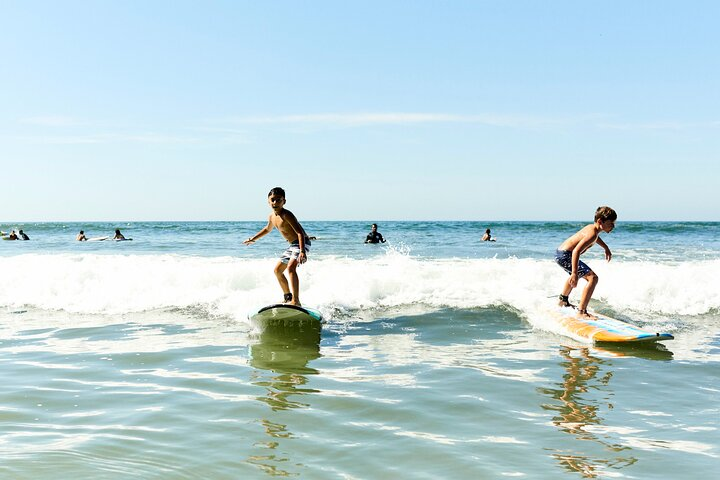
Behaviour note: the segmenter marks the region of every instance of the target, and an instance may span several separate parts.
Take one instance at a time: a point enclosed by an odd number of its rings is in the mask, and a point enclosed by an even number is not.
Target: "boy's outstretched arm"
[[[258,239],[267,234],[273,229],[273,225],[271,221],[269,220],[268,219],[268,224],[255,235],[243,241],[243,244],[247,245],[251,245],[253,243]]]
[[[596,243],[602,247],[604,249],[605,253],[605,257],[608,262],[612,259],[612,254],[609,248],[605,243],[599,236]]]

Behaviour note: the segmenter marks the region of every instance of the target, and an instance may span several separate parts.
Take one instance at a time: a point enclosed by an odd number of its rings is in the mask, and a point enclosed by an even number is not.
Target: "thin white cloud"
[[[578,126],[620,131],[681,131],[693,129],[716,129],[720,127],[720,121],[696,122],[616,122],[607,115],[547,116],[492,114],[476,114],[470,115],[443,113],[368,112],[364,113],[322,113],[264,116],[241,116],[210,120],[206,120],[202,126],[186,127],[181,131],[162,133],[147,131],[131,131],[138,128],[117,127],[112,129],[106,125],[101,128],[106,132],[88,132],[83,130],[97,129],[98,125],[67,116],[39,116],[22,119],[21,123],[37,126],[58,127],[75,127],[72,133],[68,131],[57,135],[26,135],[16,138],[34,143],[75,145],[110,144],[124,143],[129,144],[243,144],[252,143],[252,129],[261,126],[286,126],[293,130],[309,132],[337,128],[355,128],[375,126],[405,126],[438,124],[470,124],[506,128],[539,129],[565,128]]]
[[[73,127],[86,125],[86,122],[83,122],[75,118],[66,116],[59,116],[49,115],[47,116],[38,116],[19,119],[20,123],[39,126],[56,127]]]
[[[0,134],[0,138],[8,140],[13,139],[24,143],[37,144],[70,145],[132,144],[161,145],[245,144],[251,143],[248,135],[243,132],[231,130],[210,130],[199,128],[187,128],[182,132],[170,132],[166,133],[148,132],[94,133],[69,133],[49,135],[45,134],[4,135]]]
[[[569,118],[514,115],[500,115],[492,114],[470,115],[439,113],[413,113],[392,112],[388,113],[350,113],[344,114],[330,113],[263,116],[232,117],[225,120],[237,124],[259,125],[268,124],[278,124],[318,126],[342,126],[347,127],[381,125],[405,125],[437,123],[473,123],[493,126],[512,127],[544,127],[572,123],[578,121]]]
[[[379,125],[411,125],[461,123],[510,128],[546,128],[580,126],[604,129],[646,131],[655,130],[672,131],[670,130],[711,129],[720,128],[720,121],[690,122],[659,121],[655,122],[617,122],[610,120],[611,116],[604,114],[591,114],[571,116],[553,115],[472,114],[428,113],[415,113],[389,112],[387,113],[348,113],[344,114],[332,113],[283,115],[269,116],[240,116],[216,120],[216,122],[238,125],[285,125],[297,127],[307,127],[312,129],[338,127],[359,127]]]
[[[55,144],[96,144],[119,143],[158,144],[190,144],[199,143],[200,139],[192,137],[155,134],[104,134],[76,135],[28,137],[27,140],[40,143]]]
[[[2,138],[18,140],[22,142],[63,145],[119,144],[117,143],[136,144],[244,144],[250,143],[248,132],[235,128],[208,128],[204,126],[198,126],[170,129],[166,132],[151,131],[147,126],[136,125],[132,127],[119,124],[114,125],[103,122],[83,120],[68,116],[52,115],[21,118],[16,121],[24,126],[21,130],[24,134],[16,135],[0,134]],[[41,128],[47,126],[50,130]]]
[[[629,122],[623,123],[615,123],[611,122],[598,124],[598,127],[602,128],[615,130],[634,131],[675,131],[701,129],[713,129],[720,128],[720,121],[698,122],[666,122],[641,122],[633,123]]]

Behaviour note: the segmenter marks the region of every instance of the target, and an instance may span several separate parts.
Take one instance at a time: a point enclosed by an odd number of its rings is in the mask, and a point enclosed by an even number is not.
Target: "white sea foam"
[[[6,276],[0,295],[0,306],[9,309],[33,308],[92,314],[117,314],[199,306],[214,314],[239,317],[255,306],[280,300],[281,295],[272,271],[275,259],[242,259],[230,257],[205,257],[170,255],[27,254],[0,258],[0,269]],[[531,259],[419,259],[392,251],[385,256],[364,260],[333,257],[310,261],[300,268],[302,301],[325,311],[356,311],[405,307],[427,312],[443,308],[475,308],[504,305],[512,307],[529,316],[550,302],[546,297],[558,293],[566,276],[552,261]],[[700,315],[719,308],[720,260],[705,260],[677,265],[636,262],[617,262],[593,265],[600,278],[594,298],[618,311],[653,312],[658,316]]]

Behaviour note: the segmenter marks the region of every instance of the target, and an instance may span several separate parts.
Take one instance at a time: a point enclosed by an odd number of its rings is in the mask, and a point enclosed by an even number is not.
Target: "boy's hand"
[[[298,256],[298,263],[301,264],[305,263],[307,260],[307,256],[305,252],[300,252],[300,254]]]
[[[570,276],[569,283],[570,287],[574,288],[577,286],[578,278],[576,273],[572,273]]]
[[[242,242],[246,245],[250,245],[256,242],[250,238],[249,238]]]
[[[605,251],[605,257],[608,262],[611,260],[612,256],[611,250],[607,249]]]

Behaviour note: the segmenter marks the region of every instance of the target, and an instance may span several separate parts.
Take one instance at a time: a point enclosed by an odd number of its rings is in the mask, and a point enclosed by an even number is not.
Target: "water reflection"
[[[287,425],[272,422],[263,418],[260,422],[271,439],[266,442],[256,442],[254,446],[267,449],[268,453],[261,455],[252,455],[248,457],[247,462],[257,467],[270,476],[295,476],[298,474],[287,471],[279,466],[281,465],[289,465],[289,459],[281,454],[278,450],[280,444],[278,440],[285,438],[293,438],[293,435],[287,431]]]
[[[605,343],[595,345],[594,350],[606,354],[617,357],[624,357],[629,356],[651,360],[669,360],[673,359],[673,352],[667,349],[665,345],[661,343],[642,344],[632,345],[625,345],[619,344]]]
[[[310,406],[300,400],[301,396],[319,392],[317,390],[304,387],[308,382],[308,375],[316,375],[319,371],[308,366],[309,362],[320,357],[320,324],[316,322],[287,324],[281,321],[264,325],[257,342],[250,345],[250,365],[257,369],[252,373],[251,384],[266,388],[266,395],[256,398],[269,406],[273,414]],[[280,447],[282,440],[290,440],[295,437],[286,424],[261,417],[258,421],[270,440],[255,443],[256,447],[264,449],[263,453],[249,456],[247,462],[254,465],[270,476],[297,476],[298,472],[291,472],[286,469],[293,464]]]
[[[251,356],[250,364],[257,369],[253,374],[252,384],[267,388],[267,395],[258,399],[267,403],[274,411],[308,406],[298,401],[291,400],[292,396],[318,392],[318,391],[301,387],[308,382],[307,375],[316,375],[318,371],[308,366],[309,362],[320,357],[320,324],[316,322],[289,324],[282,321],[265,325],[256,342],[250,346]],[[262,371],[273,372],[269,376]]]
[[[603,368],[612,364],[608,361],[592,356],[587,348],[561,347],[559,354],[565,359],[560,364],[565,370],[564,380],[556,385],[560,388],[539,388],[540,392],[553,398],[553,403],[542,404],[543,409],[554,412],[553,423],[561,431],[569,434],[580,440],[592,441],[602,446],[604,451],[620,453],[631,449],[620,444],[607,442],[591,432],[593,426],[602,425],[603,419],[600,413],[600,401],[588,397],[589,390],[598,391],[606,390],[613,375],[612,371],[603,372]],[[595,478],[605,474],[608,467],[621,468],[634,464],[638,459],[632,455],[609,458],[599,458],[556,450],[553,456],[563,469],[580,474],[586,478]],[[608,404],[608,408],[612,408],[612,404]]]

